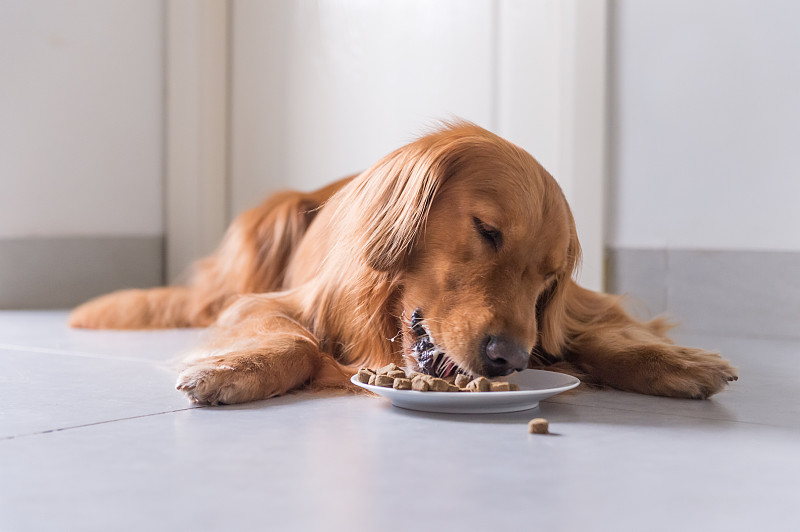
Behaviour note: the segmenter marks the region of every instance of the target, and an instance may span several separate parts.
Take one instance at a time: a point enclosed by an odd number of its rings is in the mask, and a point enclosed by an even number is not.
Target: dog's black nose
[[[504,336],[493,336],[488,337],[483,346],[483,358],[487,376],[492,377],[508,375],[514,371],[523,370],[527,368],[530,354],[518,344],[509,338]]]

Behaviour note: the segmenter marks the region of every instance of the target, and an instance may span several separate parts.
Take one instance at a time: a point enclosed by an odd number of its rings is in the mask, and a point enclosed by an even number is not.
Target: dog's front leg
[[[643,323],[629,316],[619,305],[614,297],[589,291],[574,285],[566,305],[570,331],[564,358],[586,373],[597,383],[623,390],[655,395],[703,399],[720,391],[731,381],[738,380],[737,371],[717,353],[675,345],[665,334],[667,327],[659,320]]]
[[[313,380],[327,385],[347,383],[347,376],[330,355],[322,352],[317,339],[304,327],[287,313],[286,303],[279,298],[261,295],[243,297],[221,316],[210,344],[191,357],[186,368],[179,375],[176,387],[195,403],[210,405],[239,403],[264,399],[283,394]]]

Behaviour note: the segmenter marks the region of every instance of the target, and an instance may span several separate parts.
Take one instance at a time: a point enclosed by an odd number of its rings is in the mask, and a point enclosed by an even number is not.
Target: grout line
[[[52,433],[75,429],[82,428],[117,422],[144,418],[198,409],[207,408],[204,406],[192,406],[190,407],[167,411],[115,419],[59,428],[46,430],[3,437],[0,437],[0,441],[9,440],[32,436]]]
[[[728,423],[752,425],[791,430],[797,430],[797,428],[785,425],[779,425],[768,423],[720,418],[701,416],[671,413],[615,407],[603,405],[592,405],[575,403],[559,400],[551,400],[547,399],[541,401],[555,405],[560,404],[579,407],[584,407],[609,410],[642,414],[655,415],[667,417],[672,417],[694,419]]]
[[[40,347],[26,346],[10,344],[0,344],[0,349],[4,349],[22,351],[33,352],[45,354],[63,355],[106,360],[111,360],[133,362],[155,366],[159,367],[159,361],[154,361],[130,357],[81,352],[77,351],[69,351],[60,349]]]

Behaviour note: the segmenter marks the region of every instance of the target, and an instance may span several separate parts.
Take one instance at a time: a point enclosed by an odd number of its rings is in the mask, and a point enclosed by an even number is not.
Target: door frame
[[[605,274],[605,227],[607,170],[608,62],[608,0],[559,0],[555,2],[527,2],[523,0],[499,0],[496,7],[499,38],[496,99],[497,133],[511,140],[536,156],[561,185],[573,212],[582,246],[582,262],[577,277],[581,285],[594,290],[603,290]]]
[[[213,250],[223,234],[229,220],[228,206],[230,134],[229,125],[230,48],[229,44],[231,0],[169,0],[165,5],[166,59],[165,116],[165,269],[167,282],[173,282],[195,260]]]

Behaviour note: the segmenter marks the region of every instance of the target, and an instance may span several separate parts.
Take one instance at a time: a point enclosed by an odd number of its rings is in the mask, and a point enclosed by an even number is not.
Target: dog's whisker
[[[397,341],[398,338],[402,336],[402,331],[400,330],[399,329],[397,333],[394,337],[388,338],[386,339],[393,343]]]

